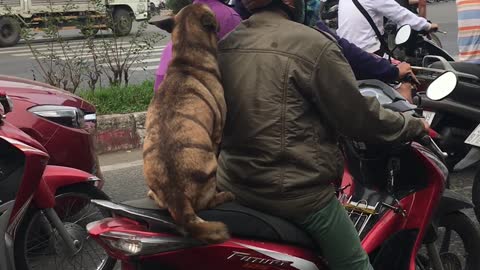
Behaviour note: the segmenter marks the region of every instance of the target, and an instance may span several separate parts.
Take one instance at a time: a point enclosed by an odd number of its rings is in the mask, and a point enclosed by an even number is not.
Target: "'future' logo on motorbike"
[[[251,256],[251,255],[252,254],[234,251],[233,252],[227,259],[228,260],[239,260],[239,261],[252,263],[264,265],[281,266],[287,266],[291,265],[292,262],[273,259],[271,259],[256,257]]]

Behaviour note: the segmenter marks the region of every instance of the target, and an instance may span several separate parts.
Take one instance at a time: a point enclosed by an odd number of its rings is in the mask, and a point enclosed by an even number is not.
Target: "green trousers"
[[[331,270],[374,270],[370,264],[368,256],[362,247],[360,241],[357,231],[344,208],[336,198],[333,198],[324,208],[307,217],[305,220],[297,220],[296,223],[312,237],[321,249],[323,257],[327,260]]]

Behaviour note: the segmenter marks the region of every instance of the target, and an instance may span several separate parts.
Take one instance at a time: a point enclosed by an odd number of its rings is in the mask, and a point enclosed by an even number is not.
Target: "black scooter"
[[[453,57],[430,41],[419,38],[419,33],[412,31],[410,26],[406,25],[398,29],[395,41],[396,47],[406,52],[407,57],[403,60],[421,66],[414,68],[418,79],[425,82],[431,82],[438,76],[446,71],[451,71],[457,75],[458,81],[453,92],[447,97],[443,99],[433,99],[420,92],[414,99],[414,103],[423,110],[423,114],[434,130],[438,132],[437,143],[448,155],[445,160],[450,171],[460,171],[474,166],[480,163],[480,69],[479,65],[467,63],[455,63]],[[475,210],[478,220],[480,220],[480,169],[475,176],[472,189],[472,200],[475,205]]]

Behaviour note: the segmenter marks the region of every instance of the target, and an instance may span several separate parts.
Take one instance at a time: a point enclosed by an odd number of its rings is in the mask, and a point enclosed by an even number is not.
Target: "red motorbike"
[[[6,95],[0,92],[0,270],[17,270],[41,268],[46,269],[112,269],[116,260],[110,258],[88,235],[84,225],[94,220],[107,217],[109,213],[92,205],[89,199],[109,199],[106,195],[96,187],[102,183],[100,179],[88,173],[75,169],[47,165],[49,157],[42,145],[12,125],[5,121],[5,115],[12,110],[12,103]]]
[[[459,227],[456,220],[465,218],[459,210],[473,206],[469,202],[451,191],[444,192],[448,172],[442,160],[444,155],[428,136],[415,142],[392,144],[367,144],[346,139],[343,144],[348,170],[345,174],[338,194],[357,229],[362,240],[362,245],[369,255],[374,269],[403,270],[430,269],[442,270],[449,269],[480,269],[480,232],[472,222],[469,227]],[[292,269],[310,270],[329,269],[327,263],[318,252],[321,248],[316,246],[306,234],[288,221],[233,203],[228,203],[214,209],[199,212],[202,219],[225,222],[233,236],[229,241],[215,245],[205,245],[185,235],[183,230],[175,225],[167,211],[159,209],[149,198],[120,204],[96,199],[94,203],[114,212],[115,217],[93,222],[87,225],[88,231],[105,249],[112,256],[122,261],[122,270],[171,269],[228,269],[232,270],[239,269]],[[362,95],[373,95],[386,107],[396,111],[412,111],[413,107],[387,85],[377,81],[367,81],[360,84]],[[472,253],[461,259],[449,253],[441,254],[437,248],[439,226],[447,226],[462,232],[462,236],[469,235],[463,242]],[[448,76],[442,76],[438,80],[450,79]],[[421,250],[422,246],[426,246],[426,253]],[[449,84],[440,84],[445,88]]]

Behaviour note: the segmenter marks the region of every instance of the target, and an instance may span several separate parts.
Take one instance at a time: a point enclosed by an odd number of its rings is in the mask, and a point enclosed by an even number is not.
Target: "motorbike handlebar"
[[[433,153],[443,160],[444,159],[449,156],[448,155],[447,153],[442,151],[435,142],[430,135],[426,135],[416,140],[417,142],[431,150]]]
[[[414,75],[409,74],[405,76],[402,80],[402,82],[412,83],[410,84],[415,85],[419,86],[421,84],[412,76]]]

